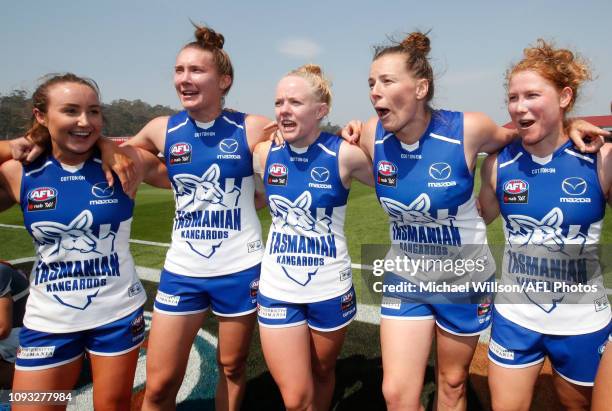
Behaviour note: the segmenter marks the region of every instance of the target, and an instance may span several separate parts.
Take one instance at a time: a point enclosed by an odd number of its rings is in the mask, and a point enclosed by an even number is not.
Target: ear
[[[322,119],[329,114],[330,110],[329,105],[326,103],[320,103],[320,104],[317,110],[317,119],[320,120]]]
[[[573,92],[571,88],[567,86],[563,88],[559,94],[559,98],[560,102],[559,102],[561,109],[565,109],[569,106],[571,101],[573,97]]]
[[[227,91],[231,86],[233,81],[230,75],[221,75],[220,78],[219,82],[219,86],[223,91],[225,94]]]
[[[418,100],[422,100],[425,99],[428,93],[429,87],[429,81],[426,79],[418,79],[416,82],[416,96]]]
[[[33,109],[33,113],[35,117],[37,122],[41,125],[47,127],[47,125],[46,114],[42,112],[39,109],[35,108]]]

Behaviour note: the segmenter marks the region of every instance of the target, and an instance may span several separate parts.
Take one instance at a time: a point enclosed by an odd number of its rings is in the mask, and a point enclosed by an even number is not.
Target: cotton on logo
[[[504,186],[504,191],[509,194],[520,194],[526,192],[528,189],[528,185],[525,181],[516,179],[515,180],[511,180],[505,183]]]
[[[378,165],[378,171],[381,175],[386,176],[392,176],[396,175],[397,171],[397,167],[392,163],[387,161],[380,161]]]

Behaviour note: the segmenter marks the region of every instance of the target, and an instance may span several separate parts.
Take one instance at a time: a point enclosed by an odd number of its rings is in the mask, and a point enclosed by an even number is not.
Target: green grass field
[[[333,405],[333,410],[384,410],[384,401],[380,389],[382,378],[379,343],[378,326],[374,324],[355,322],[350,327],[337,368],[337,382]],[[345,228],[353,263],[361,263],[361,244],[388,244],[388,221],[372,189],[355,182],[350,192]],[[137,196],[135,213],[131,238],[169,244],[175,202],[170,191],[156,189],[142,185]],[[248,365],[249,380],[243,410],[282,410],[282,404],[279,393],[265,366],[256,333],[254,338]],[[10,260],[34,256],[31,240],[25,230],[0,227],[0,259]],[[167,247],[131,244],[131,249],[138,266],[160,269],[163,264]],[[432,361],[426,371],[426,383],[422,397],[423,403],[431,406],[434,387],[434,370]],[[0,214],[0,224],[21,226],[23,221],[20,210],[14,207]],[[500,245],[504,242],[499,219],[488,227],[489,244]],[[212,409],[212,400],[208,398],[184,403],[179,409]],[[602,241],[609,248],[612,241],[612,219],[609,212],[605,218]],[[372,302],[364,293],[365,282],[360,281],[360,270],[354,270],[358,301]],[[471,386],[468,390],[469,409],[478,410],[483,409],[474,390]],[[146,281],[145,285],[149,299],[145,308],[150,311],[157,284]],[[267,208],[259,211],[265,239],[270,223],[270,217]],[[201,371],[208,374],[208,381],[215,375],[214,364],[203,364]],[[205,329],[215,335],[216,323],[214,319],[206,322]],[[606,281],[607,288],[612,288],[609,275]],[[603,255],[612,259],[612,253],[608,252]],[[478,177],[474,189],[479,187]]]

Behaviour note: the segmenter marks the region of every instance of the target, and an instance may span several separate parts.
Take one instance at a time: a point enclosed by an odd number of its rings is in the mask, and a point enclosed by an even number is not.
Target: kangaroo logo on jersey
[[[56,208],[57,200],[57,189],[50,187],[42,187],[31,190],[28,194],[27,197],[28,202],[27,211],[35,211],[52,210]]]
[[[397,183],[397,169],[396,165],[388,161],[384,160],[378,162],[377,169],[377,182],[378,184],[392,187],[396,187]]]
[[[226,207],[235,207],[238,203],[241,191],[238,187],[234,186],[229,192],[225,192],[222,188],[219,182],[220,174],[220,167],[216,164],[212,164],[204,173],[201,177],[196,176],[189,174],[176,174],[173,179],[176,186],[177,200],[177,210],[183,210],[193,204],[194,208],[199,209],[205,208],[210,204],[219,204]]]
[[[510,247],[506,252],[506,272],[520,283],[547,282],[552,278],[562,279],[571,283],[587,283],[587,259],[582,255],[586,238],[585,234],[578,232],[570,236],[565,236],[562,231],[563,215],[561,209],[555,207],[541,219],[537,219],[522,215],[511,215],[507,216],[506,228],[508,232],[508,242]],[[524,291],[528,299],[544,311],[550,313],[556,308],[557,304],[563,300],[565,294],[553,292],[549,302],[545,303],[531,295],[527,287]],[[568,252],[568,245],[575,247]]]
[[[283,164],[279,163],[274,163],[269,166],[268,171],[268,176],[267,183],[270,185],[283,186],[287,186],[288,175],[288,171],[287,167]]]
[[[179,142],[174,144],[170,147],[170,165],[177,164],[184,164],[191,163],[192,153],[192,147],[189,143],[183,142]]]
[[[404,248],[405,243],[421,243],[436,244],[454,246],[461,246],[461,236],[458,228],[453,225],[454,216],[450,215],[446,218],[449,224],[443,224],[437,223],[430,213],[431,201],[427,194],[423,193],[407,206],[395,200],[384,197],[380,197],[380,203],[389,216],[392,224],[392,240],[400,242],[400,248],[405,251],[409,251]]]
[[[569,178],[565,178],[562,182],[561,187],[564,193],[572,197],[561,197],[559,202],[566,203],[591,203],[591,198],[587,197],[580,197],[585,194],[587,190],[587,185],[586,181],[582,178],[578,177],[571,177]]]
[[[287,277],[301,286],[306,286],[324,263],[326,257],[336,258],[337,254],[335,238],[331,231],[331,218],[327,216],[317,219],[311,215],[310,209],[312,202],[310,191],[304,191],[294,202],[279,195],[269,195],[269,201],[274,229],[270,232],[268,253],[276,256],[276,261],[280,266]]]
[[[279,195],[269,195],[270,208],[274,221],[275,227],[281,229],[287,225],[301,234],[307,233],[318,234],[325,234],[330,232],[331,219],[326,216],[317,221],[310,213],[310,207],[312,202],[312,198],[309,191],[305,191],[293,202]]]
[[[229,238],[229,230],[240,231],[241,227],[241,209],[237,207],[241,193],[240,188],[227,182],[224,190],[220,183],[220,167],[216,164],[212,164],[200,177],[189,174],[177,174],[172,178],[175,185],[177,210],[174,225],[174,229],[179,231],[182,239],[189,240],[199,240],[198,242],[186,241],[191,250],[202,257],[210,258],[221,245],[224,239]]]
[[[517,179],[513,179],[504,183],[503,188],[503,202],[506,204],[528,204],[528,193],[529,187],[528,183],[523,180]]]
[[[564,253],[564,248],[566,244],[577,244],[584,245],[586,238],[584,234],[578,233],[574,236],[569,238],[562,235],[561,225],[563,221],[563,214],[560,208],[555,207],[540,220],[528,216],[520,215],[509,215],[507,218],[508,221],[507,226],[510,237],[509,240],[514,240],[513,243],[519,240],[519,245],[524,246],[530,244],[544,247],[549,251],[554,253],[559,252]]]
[[[116,234],[111,230],[110,225],[101,225],[98,230],[99,234],[95,235],[92,229],[93,217],[89,210],[84,210],[67,225],[55,222],[36,222],[31,225],[32,234],[39,246],[40,259],[35,269],[35,285],[45,284],[45,291],[51,294],[59,303],[72,308],[83,310],[89,306],[102,287],[106,286],[108,279],[114,276],[120,276],[119,265],[119,258],[114,249],[114,242]],[[95,289],[92,294],[75,293],[76,290]]]

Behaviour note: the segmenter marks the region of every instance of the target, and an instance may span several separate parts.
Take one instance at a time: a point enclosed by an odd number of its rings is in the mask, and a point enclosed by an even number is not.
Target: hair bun
[[[420,32],[414,32],[404,38],[404,40],[399,44],[410,53],[417,53],[426,56],[431,50],[429,38],[424,33]]]
[[[322,70],[320,66],[315,64],[304,64],[299,70],[318,76],[322,76]]]
[[[221,34],[216,32],[212,29],[208,27],[204,26],[199,26],[195,25],[196,29],[195,34],[196,41],[203,47],[208,48],[214,48],[223,49],[224,41],[224,36]]]

